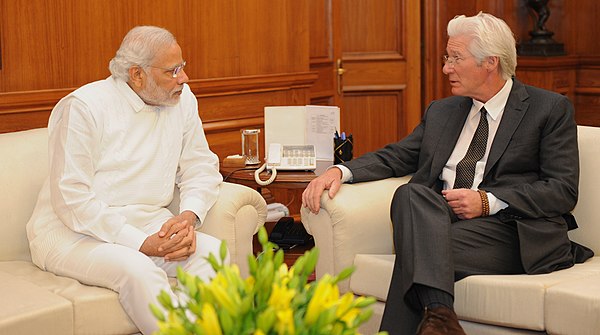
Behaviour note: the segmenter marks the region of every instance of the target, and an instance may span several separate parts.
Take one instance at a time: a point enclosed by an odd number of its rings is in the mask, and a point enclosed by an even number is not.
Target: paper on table
[[[333,142],[333,135],[340,126],[339,123],[339,108],[334,106],[322,106],[310,105],[305,107],[307,107],[306,126],[305,130],[306,134],[306,143],[315,145],[317,160],[333,160],[334,153]]]

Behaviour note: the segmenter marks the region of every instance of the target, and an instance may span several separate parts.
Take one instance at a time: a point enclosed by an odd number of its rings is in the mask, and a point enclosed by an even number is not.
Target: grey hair
[[[159,51],[177,42],[175,38],[167,29],[153,26],[137,26],[130,30],[124,38],[115,56],[109,63],[109,69],[113,77],[127,82],[129,79],[129,69],[133,66],[139,66],[146,69],[151,63]]]
[[[514,76],[517,64],[516,42],[513,33],[505,21],[487,13],[480,12],[479,14],[469,17],[462,15],[454,17],[448,24],[447,31],[449,37],[461,36],[464,35],[472,38],[468,48],[472,55],[481,63],[485,57],[496,56],[499,58],[499,66],[502,77],[507,80]]]

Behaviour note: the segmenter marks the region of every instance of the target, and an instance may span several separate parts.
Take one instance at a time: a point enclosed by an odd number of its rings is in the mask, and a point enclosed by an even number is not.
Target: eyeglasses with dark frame
[[[186,65],[186,61],[183,61],[182,63],[178,65],[173,68],[166,68],[154,66],[150,65],[149,67],[157,68],[160,69],[172,72],[171,76],[173,77],[171,78],[177,78],[179,74],[183,70]]]

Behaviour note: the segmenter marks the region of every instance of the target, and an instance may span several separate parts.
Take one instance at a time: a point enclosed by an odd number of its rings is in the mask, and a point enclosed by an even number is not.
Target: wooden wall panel
[[[309,46],[309,9],[307,1],[285,0],[205,0],[199,1],[177,0],[86,0],[0,0],[0,36],[2,63],[0,74],[0,133],[45,126],[50,111],[58,100],[79,86],[109,76],[108,65],[127,31],[137,25],[154,25],[166,27],[176,36],[188,65],[185,70],[190,78],[189,84],[199,100],[199,110],[211,145],[221,158],[229,154],[239,153],[240,140],[239,129],[247,127],[262,127],[264,105],[285,104],[303,105],[310,102],[310,90],[318,76],[310,71]]]
[[[315,83],[311,88],[311,104],[330,105],[335,105],[341,108],[342,118],[344,111],[340,93],[338,90],[338,78],[335,72],[337,64],[337,60],[341,58],[341,47],[340,26],[339,24],[341,7],[341,0],[308,0],[309,12],[308,20],[309,22],[309,48],[310,70],[319,74]]]
[[[402,1],[376,0],[344,1],[344,12],[342,29],[343,35],[343,48],[345,54],[378,53],[386,53],[399,54],[404,46],[403,43],[402,26],[403,22],[401,19],[406,17],[406,12]]]
[[[399,134],[403,132],[403,124],[399,122],[397,114],[384,112],[388,110],[401,111],[404,104],[402,91],[392,91],[388,92],[370,92],[368,95],[363,92],[357,93],[346,93],[344,98],[345,100],[346,116],[343,128],[353,135],[354,144],[353,149],[353,153],[355,157],[359,156],[365,153],[381,148],[386,145],[402,138],[400,137],[391,138],[390,134]]]
[[[576,109],[576,119],[578,124],[594,126],[600,126],[600,56],[581,57],[579,60],[579,67],[576,73],[575,103]]]
[[[420,2],[413,0],[354,0],[343,2],[342,19],[342,44],[345,73],[343,83],[345,113],[342,119],[342,130],[353,133],[355,141],[354,152],[355,156],[377,149],[388,143],[395,142],[407,135],[420,120],[420,17],[414,13],[420,13]]]

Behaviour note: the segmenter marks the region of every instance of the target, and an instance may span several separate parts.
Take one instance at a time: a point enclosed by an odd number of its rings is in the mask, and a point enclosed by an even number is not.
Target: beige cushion
[[[599,172],[600,164],[600,146],[598,142],[600,139],[600,127],[594,127],[578,126],[578,138],[580,162],[580,170],[579,195],[578,202],[573,212],[580,228],[569,232],[570,238],[600,253],[600,217],[598,214],[598,195],[600,188],[600,176]]]
[[[579,287],[577,283],[584,279],[592,277],[598,279],[598,291],[600,287],[600,257],[595,257],[582,264],[578,264],[571,268],[549,274],[539,275],[500,275],[472,276],[455,283],[455,309],[461,319],[502,326],[522,328],[540,331],[546,329],[545,320],[554,319],[547,315],[546,309],[559,316],[565,307],[559,303],[560,299],[545,301],[548,288],[562,288],[553,294],[560,296],[559,292],[569,289],[573,290],[580,289],[583,294],[585,288]],[[356,294],[373,296],[381,301],[386,301],[388,287],[391,279],[395,255],[376,255],[360,254],[355,257],[354,265],[356,269],[350,280],[350,290]],[[600,316],[600,295],[587,300],[586,304],[594,303],[598,306],[583,308],[588,311],[583,317],[592,311]],[[547,308],[552,305],[552,309]]]
[[[355,271],[350,279],[350,290],[356,294],[372,296],[381,301],[386,301],[388,290],[391,280],[395,255],[389,254],[385,255],[365,254],[357,254],[354,260]]]
[[[35,205],[38,193],[47,174],[48,165],[47,148],[47,132],[46,128],[41,128],[20,132],[0,134],[0,157],[3,157],[0,167],[0,194],[0,206],[2,233],[0,248],[0,261],[9,260],[30,260],[28,242],[25,231],[25,225],[28,221]]]
[[[69,313],[69,316],[75,315],[75,319],[68,323],[72,322],[75,334],[128,334],[137,332],[137,329],[122,308],[119,302],[117,293],[106,289],[92,286],[83,285],[71,278],[57,276],[49,272],[42,271],[30,262],[16,261],[12,262],[0,262],[0,274],[9,275],[41,292],[62,298],[64,302],[68,304],[72,303],[73,312]],[[15,292],[15,297],[6,301],[18,301],[23,298],[17,298],[25,292]],[[37,297],[33,296],[31,301],[36,301]]]
[[[20,278],[4,272],[0,272],[0,301],[0,333],[13,335],[46,334],[50,335],[54,334],[59,335],[72,334],[73,312],[71,303],[66,299],[47,290]]]
[[[455,288],[455,308],[458,315],[462,319],[497,325],[538,330],[544,330],[546,317],[544,308],[549,304],[545,301],[547,289],[561,283],[574,281],[594,275],[600,275],[600,257],[596,257],[583,264],[578,264],[571,268],[549,274],[537,275],[486,275],[468,277],[456,283]]]
[[[545,307],[546,309],[546,329],[549,334],[568,334],[591,335],[600,333],[600,274],[593,274],[580,279],[561,283],[552,287],[547,290]]]

